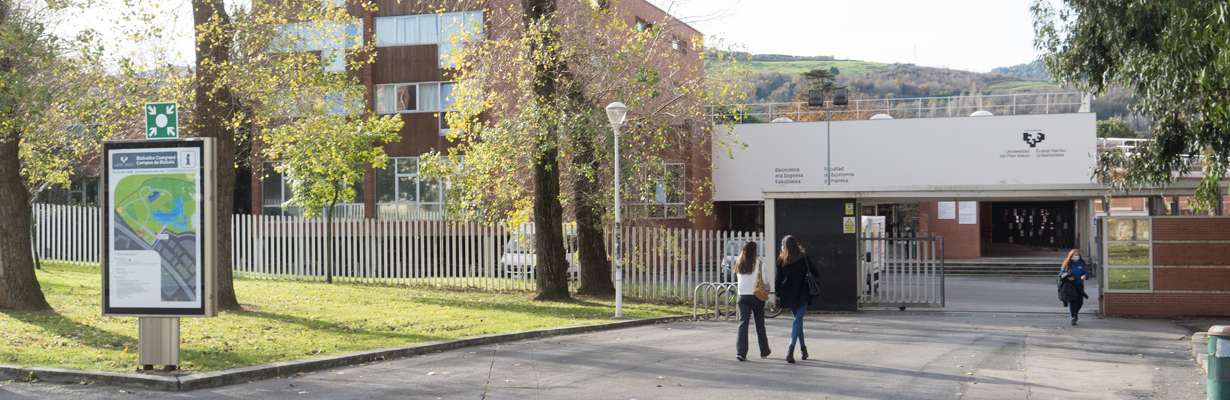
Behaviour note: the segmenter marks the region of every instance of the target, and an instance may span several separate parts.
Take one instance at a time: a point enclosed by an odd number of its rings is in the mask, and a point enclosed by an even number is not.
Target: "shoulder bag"
[[[755,284],[753,292],[756,297],[761,301],[767,301],[769,297],[763,277],[763,262],[761,262],[757,269],[757,275]]]
[[[807,264],[808,269],[804,280],[807,285],[808,292],[811,296],[815,296],[820,293],[820,289],[815,277],[811,273],[813,269],[811,266],[809,258],[805,254],[803,258]]]

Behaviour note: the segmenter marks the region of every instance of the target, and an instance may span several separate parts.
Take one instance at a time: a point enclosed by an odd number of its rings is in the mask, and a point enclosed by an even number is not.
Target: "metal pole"
[[[830,107],[826,108],[826,149],[827,153],[826,160],[827,164],[825,176],[826,178],[826,186],[830,186],[831,180],[830,176],[831,172],[831,104]]]
[[[620,129],[619,125],[613,125],[614,135],[614,142],[615,172],[614,176],[615,184],[615,222],[614,227],[615,253],[613,258],[616,266],[615,287],[616,292],[615,294],[616,308],[615,319],[623,319],[622,300],[623,273],[622,266],[622,243],[621,236],[622,232],[621,217],[621,199],[620,190],[621,182],[620,178],[619,133]]]

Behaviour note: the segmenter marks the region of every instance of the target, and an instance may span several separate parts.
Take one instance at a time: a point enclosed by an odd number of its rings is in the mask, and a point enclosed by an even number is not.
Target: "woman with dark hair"
[[[817,272],[796,239],[790,235],[783,237],[781,252],[777,258],[778,267],[775,282],[779,307],[790,310],[794,317],[791,334],[791,339],[786,359],[788,363],[796,363],[793,354],[796,342],[801,348],[802,359],[807,360],[809,356],[804,339],[803,328],[803,317],[812,299],[806,279],[817,276]]]
[[[765,302],[756,297],[755,292],[758,279],[763,287],[763,263],[758,260],[758,247],[755,241],[747,241],[737,259],[735,266],[738,282],[738,295],[739,321],[738,334],[736,342],[736,360],[745,361],[748,350],[748,333],[749,317],[754,317],[761,358],[765,358],[771,353],[765,328],[765,318],[764,314]]]
[[[1067,257],[1061,266],[1060,278],[1058,283],[1060,300],[1069,308],[1071,319],[1071,325],[1076,325],[1078,318],[1078,314],[1083,305],[1083,299],[1089,298],[1084,289],[1084,280],[1089,278],[1089,274],[1085,263],[1081,258],[1079,250],[1074,249],[1069,252]]]

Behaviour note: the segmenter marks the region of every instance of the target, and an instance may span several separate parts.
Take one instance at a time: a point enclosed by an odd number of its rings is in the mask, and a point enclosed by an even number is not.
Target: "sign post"
[[[145,103],[144,110],[146,125],[146,139],[177,139],[179,136],[177,110],[177,102],[153,102],[151,103]]]
[[[148,371],[155,365],[164,365],[169,372],[179,366],[179,317],[211,317],[216,315],[216,275],[213,268],[217,253],[213,220],[215,168],[212,164],[214,145],[212,137],[188,139],[148,141],[107,141],[103,143],[102,166],[103,214],[102,235],[105,252],[102,264],[102,315],[140,317],[138,353],[138,362]]]

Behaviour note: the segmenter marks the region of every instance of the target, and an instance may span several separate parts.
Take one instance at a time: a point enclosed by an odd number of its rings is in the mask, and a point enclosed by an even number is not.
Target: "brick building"
[[[359,195],[338,206],[338,216],[345,218],[436,220],[448,219],[444,212],[446,191],[442,182],[419,177],[419,157],[432,151],[443,152],[457,145],[446,138],[448,128],[445,117],[452,103],[451,93],[455,83],[448,80],[450,67],[443,58],[455,46],[448,37],[462,29],[474,29],[486,38],[495,33],[483,31],[493,27],[490,10],[500,7],[518,6],[516,2],[505,0],[467,2],[454,1],[407,2],[392,0],[375,0],[376,11],[372,12],[351,3],[347,6],[350,13],[361,19],[364,40],[375,43],[375,61],[353,72],[366,88],[367,111],[383,115],[396,113],[404,122],[399,141],[383,145],[391,160],[385,169],[369,169],[362,184],[357,185]],[[670,61],[703,72],[702,50],[689,48],[692,39],[701,33],[644,0],[586,2],[564,1],[559,5],[563,14],[573,7],[601,7],[609,9],[615,18],[621,18],[633,30],[662,29],[670,39],[664,46],[669,46]],[[254,159],[251,177],[251,198],[254,214],[297,215],[299,210],[283,208],[282,204],[292,197],[291,189],[273,168],[275,161]],[[700,182],[710,176],[711,167],[702,155],[709,149],[682,149],[667,167],[667,173],[684,176],[682,192],[686,196],[702,196]],[[676,196],[659,196],[660,204],[643,205],[642,219],[650,219],[652,224],[669,227],[712,228],[714,219],[687,220],[682,210],[684,200]]]

